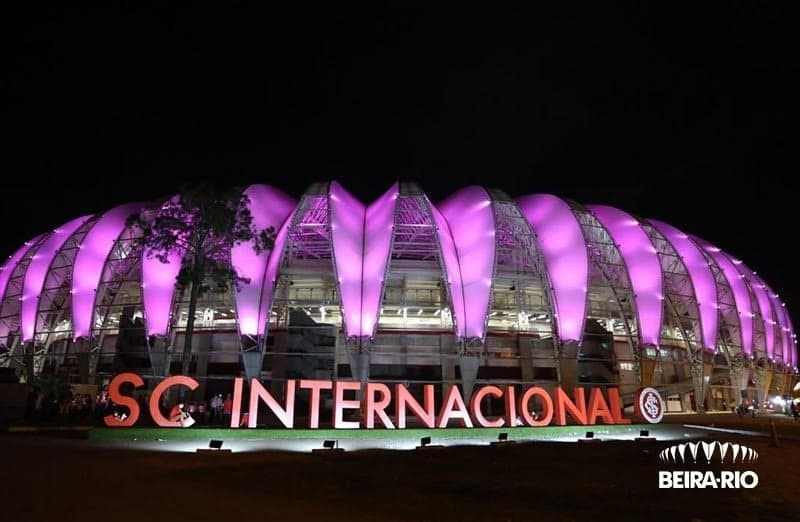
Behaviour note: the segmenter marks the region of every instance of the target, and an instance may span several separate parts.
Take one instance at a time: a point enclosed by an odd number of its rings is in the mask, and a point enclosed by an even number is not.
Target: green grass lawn
[[[580,436],[590,429],[598,435],[613,433],[636,433],[643,428],[653,429],[652,425],[625,425],[573,426],[524,427],[506,428],[446,428],[438,429],[416,428],[399,430],[395,429],[287,429],[247,428],[235,429],[194,427],[185,429],[173,428],[94,428],[89,431],[89,440],[145,440],[149,439],[178,440],[205,440],[217,438],[259,440],[284,439],[312,439],[327,438],[348,439],[376,439],[399,438],[419,439],[420,437],[431,436],[441,439],[480,438],[496,438],[500,432],[507,432],[510,439],[544,438],[574,435]]]

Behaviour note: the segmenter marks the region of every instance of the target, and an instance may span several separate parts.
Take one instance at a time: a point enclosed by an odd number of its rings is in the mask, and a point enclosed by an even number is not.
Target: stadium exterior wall
[[[410,387],[434,383],[444,396],[450,385],[460,384],[466,398],[477,383],[553,387],[619,387],[626,404],[642,385],[658,388],[671,410],[721,409],[789,393],[798,376],[797,345],[789,315],[781,298],[744,263],[705,240],[657,220],[646,220],[605,205],[586,206],[551,195],[531,195],[513,199],[498,190],[467,186],[435,206],[416,184],[394,183],[375,203],[363,204],[337,182],[314,183],[297,201],[271,185],[253,185],[245,189],[256,226],[278,231],[273,250],[257,254],[249,243],[231,247],[231,263],[248,281],[226,293],[204,295],[197,316],[192,372],[202,383],[200,397],[243,376],[271,381],[272,392],[280,396],[283,382],[297,378],[406,383]],[[187,308],[186,293],[174,286],[182,254],[173,251],[165,264],[145,254],[136,241],[136,231],[125,226],[127,216],[151,206],[135,203],[117,207],[99,216],[82,216],[31,240],[11,254],[0,270],[0,363],[27,375],[61,371],[76,381],[101,383],[119,371],[136,371],[160,378],[178,368]]]

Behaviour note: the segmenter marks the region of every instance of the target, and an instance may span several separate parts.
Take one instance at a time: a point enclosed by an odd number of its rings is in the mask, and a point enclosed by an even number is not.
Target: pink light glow
[[[392,240],[392,229],[399,188],[399,183],[395,183],[389,190],[367,208],[365,224],[362,278],[362,291],[360,335],[372,337],[378,320],[382,292]]]
[[[529,223],[538,240],[538,245],[544,259],[551,284],[553,288],[553,301],[557,316],[556,321],[559,337],[562,342],[582,340],[587,304],[588,272],[588,256],[585,242],[580,225],[570,207],[558,197],[550,195],[529,195],[517,199],[518,206]]]
[[[765,289],[768,294],[773,310],[773,312],[779,332],[781,344],[781,358],[785,361],[791,360],[791,354],[793,346],[793,341],[790,336],[790,330],[787,322],[788,316],[778,296],[769,286],[765,284]]]
[[[627,268],[634,294],[641,341],[644,345],[659,345],[663,308],[663,280],[660,262],[656,251],[651,241],[636,219],[630,215],[613,207],[598,205],[587,206],[609,233],[618,246]]]
[[[783,355],[782,360],[788,364],[794,362],[793,353],[794,351],[793,334],[792,328],[788,313],[785,307],[782,304],[780,309],[783,316],[782,334],[783,346]]]
[[[23,286],[20,323],[23,342],[33,339],[41,293],[44,282],[53,259],[66,241],[75,231],[92,216],[88,215],[73,220],[56,229],[41,245],[27,267]]]
[[[775,319],[770,302],[770,299],[766,290],[763,282],[752,270],[742,263],[735,264],[739,273],[745,278],[756,297],[765,332],[765,341],[767,358],[771,358],[775,356]]]
[[[0,315],[4,315],[3,310],[5,302],[7,288],[9,280],[16,269],[19,263],[32,247],[39,241],[42,236],[40,235],[24,244],[11,255],[6,262],[0,269]],[[6,321],[0,321],[0,339],[4,339],[8,336],[9,330],[9,326]]]
[[[247,278],[250,282],[240,282],[236,291],[235,303],[239,327],[241,335],[256,335],[265,333],[266,315],[259,316],[260,302],[263,294],[269,256],[271,251],[257,253],[254,248],[255,241],[234,245],[231,251],[231,262],[240,277]],[[268,185],[259,184],[248,187],[245,192],[249,199],[249,207],[253,220],[253,224],[257,231],[271,227],[277,230],[296,206],[296,201],[281,191]]]
[[[345,328],[345,332],[348,337],[361,335],[361,321],[362,311],[361,294],[365,210],[364,205],[345,190],[339,183],[334,181],[330,183],[329,208],[331,224],[331,231],[337,276],[340,290],[342,312]]]
[[[0,269],[0,304],[7,305],[0,312],[7,319],[0,324],[0,339],[19,326],[20,339],[27,342],[36,335],[41,290],[56,273],[60,282],[65,272],[49,272],[62,258],[63,245],[75,243],[87,228],[71,267],[71,317],[74,338],[91,335],[99,285],[112,247],[124,231],[127,216],[144,206],[138,203],[116,207],[95,221],[86,216],[73,220],[51,234],[42,235],[19,248]],[[332,252],[321,252],[323,259],[332,254],[337,277],[345,334],[349,337],[371,337],[375,334],[391,250],[399,186],[398,182],[367,208],[335,181],[323,195],[317,184],[310,195],[316,207],[301,217],[317,230],[322,241],[330,239]],[[791,319],[777,295],[746,266],[702,239],[694,238],[663,222],[649,221],[670,244],[686,268],[698,307],[703,346],[708,350],[716,349],[719,331],[719,295],[713,265],[717,266],[730,286],[740,326],[742,350],[749,355],[754,351],[753,311],[757,305],[764,324],[766,355],[796,366],[798,354]],[[481,186],[461,189],[436,208],[424,197],[425,205],[430,210],[451,307],[455,333],[459,339],[483,339],[491,295],[496,257],[494,213],[490,195]],[[546,267],[558,337],[562,341],[582,341],[587,305],[589,262],[584,232],[570,205],[553,195],[530,195],[516,201],[534,233]],[[278,231],[273,251],[256,254],[251,245],[237,245],[231,249],[231,265],[248,281],[235,290],[236,321],[242,335],[265,335],[276,282],[298,208],[290,196],[271,186],[258,184],[246,189],[256,228],[275,227]],[[658,254],[640,224],[627,213],[607,206],[590,206],[590,210],[609,233],[619,249],[630,275],[642,343],[657,345],[663,320],[663,279]],[[181,263],[181,253],[170,255],[166,264],[143,253],[141,285],[147,335],[166,334],[173,305],[176,279]]]
[[[8,260],[0,269],[0,308],[5,299],[5,295],[8,283],[11,276],[19,263],[19,262],[28,251],[38,240],[40,236],[35,239],[27,242],[13,253]]]
[[[181,267],[182,253],[174,251],[168,254],[166,258],[167,263],[163,263],[154,257],[148,257],[147,252],[142,258],[142,283],[143,305],[147,335],[167,335],[169,318],[176,287],[176,279]]]
[[[789,330],[789,355],[786,362],[794,366],[797,365],[797,345],[795,337],[795,334],[790,316],[787,310],[784,307],[784,311],[786,323]]]
[[[788,361],[791,365],[796,366],[798,361],[797,344],[795,336],[795,332],[793,326],[788,310],[784,309],[786,319],[789,330],[790,351]]]
[[[458,322],[463,324],[464,337],[483,339],[486,319],[488,312],[495,258],[494,219],[489,195],[482,187],[472,186],[462,189],[437,206],[448,223],[457,252],[463,290],[464,314]]]
[[[144,204],[140,203],[132,203],[119,206],[107,212],[93,225],[84,238],[74,262],[72,288],[72,303],[73,335],[75,339],[89,336],[92,329],[92,319],[97,290],[105,263],[114,246],[115,242],[123,231],[128,217],[143,208]]]
[[[264,280],[259,307],[258,318],[258,333],[261,335],[266,335],[268,322],[267,317],[271,310],[272,300],[275,286],[281,261],[284,251],[291,223],[297,211],[296,207],[288,216],[278,230],[273,248],[269,255]]]
[[[653,219],[649,221],[664,237],[672,246],[681,258],[692,282],[695,297],[698,304],[704,347],[711,352],[715,350],[717,341],[719,308],[716,285],[713,273],[702,253],[686,234],[671,225]]]
[[[431,206],[431,212],[436,228],[436,233],[442,255],[452,307],[456,337],[463,338],[466,334],[466,314],[462,281],[457,250],[448,223],[436,207]]]
[[[742,277],[731,258],[717,247],[698,237],[692,236],[694,241],[709,254],[722,271],[732,291],[739,318],[743,353],[752,354],[753,336],[753,317],[750,294]]]

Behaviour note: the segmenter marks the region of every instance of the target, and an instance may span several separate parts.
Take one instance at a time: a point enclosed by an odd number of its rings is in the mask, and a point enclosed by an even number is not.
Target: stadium
[[[245,281],[225,291],[201,294],[195,321],[191,375],[201,383],[195,398],[230,389],[235,376],[262,379],[278,397],[286,379],[355,380],[405,384],[411,390],[433,383],[440,395],[457,383],[468,397],[475,385],[539,386],[543,388],[618,387],[627,406],[638,388],[650,385],[661,392],[669,412],[728,410],[739,404],[756,404],[789,394],[798,379],[796,340],[787,310],[777,294],[748,266],[711,243],[658,220],[641,218],[608,206],[583,204],[540,193],[513,199],[499,190],[467,186],[435,206],[417,184],[397,182],[376,201],[364,204],[335,181],[314,184],[297,200],[272,186],[257,184],[244,189],[256,227],[276,229],[274,248],[260,252],[247,242],[230,247],[230,264]],[[59,374],[78,384],[101,385],[123,370],[155,379],[180,371],[189,293],[175,284],[182,257],[176,252],[161,260],[145,254],[127,217],[158,204],[130,203],[100,214],[81,216],[26,242],[0,267],[0,364],[24,376]]]

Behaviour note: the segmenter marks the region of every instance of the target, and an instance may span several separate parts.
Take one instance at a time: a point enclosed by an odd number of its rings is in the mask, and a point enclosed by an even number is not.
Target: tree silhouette
[[[182,290],[190,289],[189,307],[184,342],[182,362],[182,375],[188,375],[191,361],[193,335],[198,298],[211,290],[225,292],[231,285],[246,280],[238,275],[230,263],[230,251],[233,246],[252,241],[257,253],[273,247],[275,231],[272,227],[256,231],[249,207],[249,199],[240,188],[220,189],[208,181],[197,184],[182,187],[179,194],[168,199],[156,208],[148,208],[132,216],[128,223],[141,229],[137,240],[145,250],[145,255],[166,263],[171,254],[178,254],[183,259],[176,281],[177,287]]]

